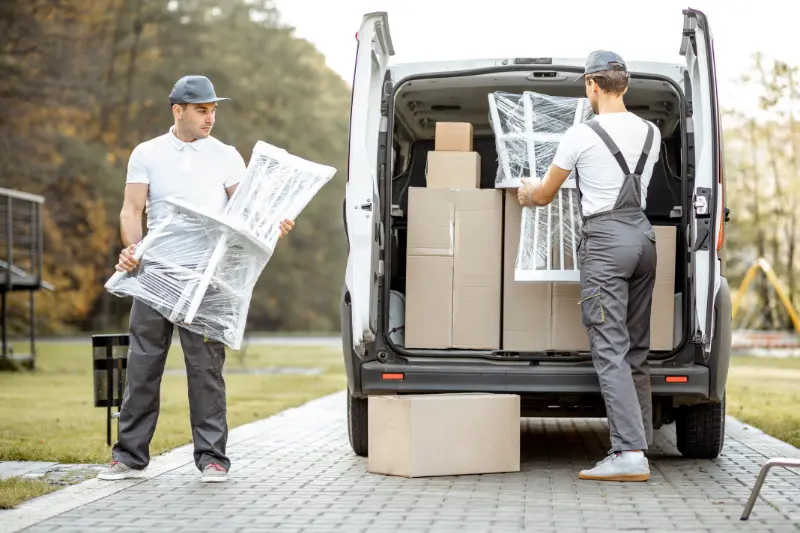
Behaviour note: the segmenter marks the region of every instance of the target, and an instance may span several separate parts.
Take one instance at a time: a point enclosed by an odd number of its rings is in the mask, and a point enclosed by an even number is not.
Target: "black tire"
[[[348,432],[351,446],[355,454],[361,457],[368,457],[368,400],[365,398],[355,398],[348,391],[347,398]]]
[[[694,459],[714,459],[718,457],[722,450],[724,444],[725,426],[725,395],[720,403],[710,403],[681,407],[676,418],[676,426],[677,448],[684,457]]]

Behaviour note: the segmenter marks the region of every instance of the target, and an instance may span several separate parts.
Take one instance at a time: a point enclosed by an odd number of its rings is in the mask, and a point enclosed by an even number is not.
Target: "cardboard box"
[[[504,252],[502,336],[502,350],[532,351],[549,349],[550,343],[551,309],[552,283],[537,283],[515,282],[514,277],[515,264],[521,232],[522,207],[518,204],[516,189],[508,189],[506,193],[504,213]]]
[[[368,470],[372,473],[409,477],[482,474],[520,471],[520,399],[518,395],[500,394],[432,394],[428,395],[373,396],[368,399]]]
[[[435,142],[434,149],[437,151],[445,151],[468,152],[473,151],[473,127],[471,123],[441,122],[437,122],[435,128]]]
[[[492,189],[453,190],[418,188],[409,189],[405,342],[407,348],[433,348],[500,349],[501,277],[502,191]]]
[[[673,340],[675,321],[675,279],[677,240],[676,226],[653,226],[656,235],[657,255],[656,282],[654,288],[651,315],[651,350],[672,350],[674,346]]]
[[[426,184],[428,189],[478,189],[480,185],[480,155],[476,152],[445,152],[429,151],[427,157]]]
[[[552,300],[552,320],[550,334],[550,345],[551,349],[570,351],[590,351],[590,343],[587,328],[583,327],[581,306],[579,305],[580,297],[580,283],[553,283]]]
[[[503,328],[502,349],[514,351],[560,350],[579,351],[590,351],[587,329],[583,326],[580,305],[580,285],[576,283],[549,283],[515,282],[513,274],[519,244],[522,209],[517,202],[515,190],[507,190],[504,212],[504,225]],[[657,242],[658,261],[651,316],[651,350],[671,350],[676,344],[673,338],[676,321],[674,288],[676,257],[676,228],[672,226],[654,226]]]

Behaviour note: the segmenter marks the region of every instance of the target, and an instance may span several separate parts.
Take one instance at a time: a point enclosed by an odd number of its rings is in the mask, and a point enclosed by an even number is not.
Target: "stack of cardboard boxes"
[[[436,349],[460,348],[465,349],[530,351],[551,349],[566,350],[589,350],[587,331],[582,325],[578,283],[514,282],[514,271],[522,214],[514,190],[480,189],[480,157],[472,147],[473,130],[470,124],[438,123],[434,150],[428,154],[427,187],[409,189],[406,287],[405,344],[409,348]],[[369,397],[369,472],[410,477],[508,472],[520,471],[520,397],[512,394],[436,394]],[[674,279],[676,242],[674,228],[657,227],[658,265],[654,297],[651,339],[653,350],[672,348]]]
[[[480,155],[472,150],[473,128],[469,123],[437,123],[435,149],[427,155],[427,187],[409,189],[405,342],[406,348],[531,351],[542,350],[589,351],[589,340],[578,303],[580,288],[578,283],[514,282],[514,269],[520,236],[521,210],[514,190],[480,189]],[[674,227],[656,227],[658,266],[653,300],[651,326],[651,350],[670,350],[673,346],[673,324],[676,235]]]
[[[431,348],[500,349],[500,325],[502,238],[502,190],[480,189],[480,156],[472,148],[473,133],[471,124],[438,123],[436,130],[435,150],[428,153],[427,168],[427,187],[409,189],[405,344],[410,348]]]

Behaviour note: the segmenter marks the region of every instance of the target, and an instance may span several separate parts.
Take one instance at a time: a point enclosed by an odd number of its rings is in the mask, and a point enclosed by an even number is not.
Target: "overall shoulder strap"
[[[618,163],[623,172],[626,176],[630,174],[629,168],[619,148],[604,129],[594,119],[584,123],[588,126],[601,138]]]
[[[634,172],[637,176],[641,176],[653,145],[654,135],[654,128],[651,123],[643,120],[647,127],[647,135],[643,149]]]

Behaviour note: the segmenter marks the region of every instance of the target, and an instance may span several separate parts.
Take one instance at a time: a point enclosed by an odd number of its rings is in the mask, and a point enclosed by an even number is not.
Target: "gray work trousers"
[[[119,438],[112,450],[113,459],[133,469],[144,469],[150,462],[149,447],[155,431],[160,407],[160,386],[175,326],[159,313],[141,301],[134,300],[130,317],[130,344],[128,356],[127,376],[119,422]],[[224,345],[215,341],[206,341],[203,336],[179,327],[180,340],[184,355],[187,376],[191,426],[193,439],[195,464],[200,471],[211,463],[218,463],[227,470],[231,466],[226,454],[227,432],[225,384],[222,373],[225,357]]]
[[[597,372],[609,422],[611,446],[613,451],[646,450],[652,441],[652,401],[649,369],[647,359],[650,348],[650,321],[657,257],[654,231],[643,213],[623,212],[585,221],[578,254],[581,267],[581,305],[583,324],[588,329],[593,363]]]

